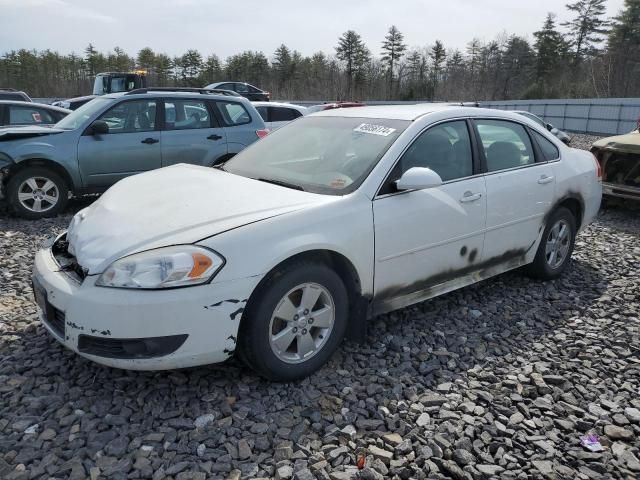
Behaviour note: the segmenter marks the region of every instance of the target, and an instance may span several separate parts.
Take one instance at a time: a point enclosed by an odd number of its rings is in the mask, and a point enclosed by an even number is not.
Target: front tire
[[[69,190],[67,184],[62,177],[55,172],[45,167],[28,167],[18,172],[10,178],[7,184],[7,199],[14,213],[20,217],[28,219],[36,219],[54,216],[64,209],[67,203]]]
[[[336,272],[327,266],[316,262],[301,261],[290,264],[275,272],[258,291],[255,298],[251,299],[243,318],[238,340],[241,359],[262,376],[274,381],[294,381],[308,376],[325,364],[338,347],[346,330],[348,315],[348,295],[344,284]]]
[[[535,259],[528,269],[528,273],[532,276],[544,280],[549,280],[557,278],[562,274],[569,264],[574,247],[576,232],[576,220],[572,212],[566,208],[560,207],[551,215],[544,230],[540,244],[537,251]]]

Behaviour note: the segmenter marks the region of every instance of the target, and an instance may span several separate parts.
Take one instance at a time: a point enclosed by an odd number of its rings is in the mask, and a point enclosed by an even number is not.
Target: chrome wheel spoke
[[[39,188],[38,186],[35,178],[30,178],[25,181],[25,182],[33,192]]]
[[[34,198],[32,193],[20,192],[18,194],[18,198],[20,202],[23,202],[29,200],[33,200],[33,198]]]
[[[314,351],[316,347],[313,337],[308,333],[298,337],[297,342],[297,352],[300,359],[304,358]]]
[[[43,211],[42,210],[42,204],[41,199],[37,198],[34,198],[32,209],[37,212]]]
[[[328,328],[332,326],[334,319],[334,313],[332,307],[326,305],[325,307],[312,313],[313,322],[312,325],[313,327],[324,328]]]
[[[44,195],[43,199],[51,205],[54,205],[57,201],[58,200],[57,197],[49,195]]]
[[[280,332],[272,337],[271,341],[274,346],[281,352],[286,352],[296,338],[296,336],[293,332],[291,327],[287,327]]]
[[[293,320],[295,315],[297,314],[297,308],[293,304],[288,296],[283,298],[277,308],[275,312],[274,316],[281,319],[289,321]]]
[[[545,249],[545,254],[548,265],[554,269],[559,268],[565,261],[568,255],[571,243],[571,232],[568,223],[564,220],[559,220],[550,230]]]
[[[312,311],[318,300],[323,290],[312,285],[306,285],[303,291],[302,300],[301,298],[300,308],[305,310]]]
[[[46,179],[46,180],[45,184],[41,188],[43,192],[47,193],[48,192],[52,189],[55,188],[55,184],[50,180]]]

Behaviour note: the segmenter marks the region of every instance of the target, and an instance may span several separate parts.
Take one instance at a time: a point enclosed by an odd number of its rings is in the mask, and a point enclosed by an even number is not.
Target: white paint
[[[83,329],[69,328],[65,339],[58,339],[76,352],[78,335],[107,330],[112,338],[121,338],[189,334],[186,343],[170,356],[140,361],[88,357],[106,365],[132,369],[167,369],[224,361],[235,344],[240,317],[230,320],[231,314],[238,311],[238,301],[249,299],[262,278],[278,264],[296,254],[312,250],[330,250],[347,258],[359,276],[362,294],[368,297],[396,289],[399,293],[371,306],[374,312],[388,311],[467,285],[532,261],[539,242],[543,217],[556,202],[570,193],[581,195],[586,205],[581,229],[590,223],[598,212],[602,188],[591,153],[569,149],[543,129],[515,113],[470,108],[420,105],[413,106],[365,107],[321,112],[315,115],[363,117],[363,122],[375,124],[375,117],[414,120],[380,160],[358,190],[346,196],[333,196],[307,193],[201,167],[179,165],[138,175],[119,182],[96,202],[76,216],[68,234],[80,264],[91,272],[81,285],[60,271],[48,249],[37,253],[33,274],[49,293],[49,301],[66,315],[67,320]],[[476,117],[506,119],[530,125],[561,149],[560,161],[492,174],[481,174],[425,189],[378,196],[377,191],[403,152],[422,131],[443,120]],[[195,243],[218,251],[227,262],[210,284],[170,290],[146,291],[95,287],[96,275],[121,256],[157,247]],[[530,247],[526,255],[478,270],[469,267],[469,254],[476,249],[475,264],[514,249]],[[412,291],[401,288],[434,276],[443,280],[440,284]],[[537,183],[542,174],[553,176],[554,182]],[[459,277],[439,277],[439,273],[459,271]]]

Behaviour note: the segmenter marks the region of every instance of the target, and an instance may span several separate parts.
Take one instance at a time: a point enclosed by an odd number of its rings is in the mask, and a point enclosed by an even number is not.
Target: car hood
[[[16,139],[20,139],[48,135],[59,134],[65,132],[65,130],[46,126],[18,126],[14,127],[10,127],[0,128],[0,141],[6,141]]]
[[[112,187],[94,203],[74,216],[67,234],[70,252],[75,255],[80,266],[90,274],[100,273],[111,263],[122,256],[162,246],[192,243],[244,225],[281,215],[317,204],[332,201],[338,197],[310,193],[291,189],[232,174],[216,169],[183,164],[179,164],[123,179]]]
[[[624,135],[610,137],[604,138],[593,143],[593,147],[600,149],[605,149],[634,154],[640,154],[640,132],[634,130],[634,132]]]

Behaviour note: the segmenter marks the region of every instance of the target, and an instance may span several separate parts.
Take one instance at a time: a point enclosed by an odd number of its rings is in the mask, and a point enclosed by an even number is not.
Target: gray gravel
[[[427,478],[482,479],[580,478],[634,478],[640,476],[640,241],[639,211],[620,207],[603,211],[596,223],[579,236],[572,265],[561,279],[543,284],[513,272],[374,320],[363,344],[346,343],[322,371],[297,384],[269,384],[233,360],[221,365],[160,373],[128,372],[95,365],[59,346],[39,325],[29,283],[33,252],[44,236],[64,229],[72,214],[34,223],[0,216],[0,479],[171,478],[179,480],[218,478],[338,479]],[[592,453],[580,446],[580,437],[589,432],[599,435],[605,451]],[[355,466],[362,455],[365,468]],[[73,201],[71,211],[82,205]]]

